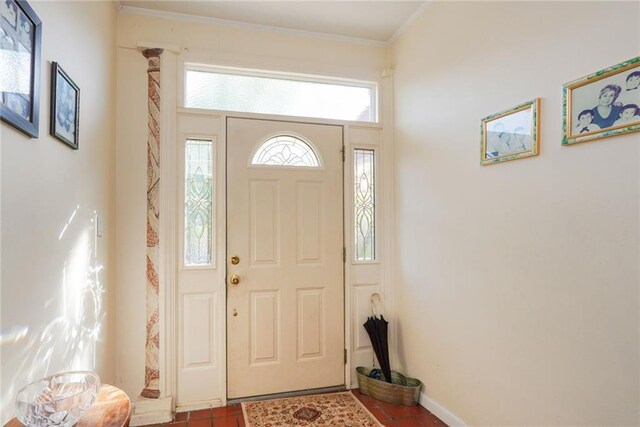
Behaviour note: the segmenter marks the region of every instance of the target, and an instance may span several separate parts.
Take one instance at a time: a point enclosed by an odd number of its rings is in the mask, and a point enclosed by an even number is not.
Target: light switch
[[[96,231],[96,236],[98,237],[102,237],[104,233],[103,220],[102,215],[98,214],[97,213],[95,217]]]

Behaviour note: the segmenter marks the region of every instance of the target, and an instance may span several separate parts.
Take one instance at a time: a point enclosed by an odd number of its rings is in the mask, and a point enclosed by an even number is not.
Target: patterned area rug
[[[247,427],[339,426],[378,427],[383,427],[351,392],[341,392],[289,398],[242,403],[243,415]]]

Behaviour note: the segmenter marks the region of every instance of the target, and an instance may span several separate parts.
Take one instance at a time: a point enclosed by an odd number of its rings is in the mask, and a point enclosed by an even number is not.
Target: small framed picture
[[[481,122],[481,165],[485,165],[539,155],[539,113],[540,99],[536,98],[512,108],[483,118]]]
[[[633,132],[640,131],[640,56],[639,56],[568,83],[563,86],[563,135],[562,144],[566,145]]]
[[[78,149],[79,123],[80,97],[80,89],[60,66],[57,62],[53,62],[52,67],[51,90],[51,103],[50,134],[74,149]]]
[[[2,121],[31,137],[37,138],[39,133],[40,58],[42,25],[40,20],[26,0],[0,0],[0,117]]]

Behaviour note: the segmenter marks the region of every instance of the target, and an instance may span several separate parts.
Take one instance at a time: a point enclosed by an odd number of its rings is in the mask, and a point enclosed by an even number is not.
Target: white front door
[[[344,385],[343,185],[342,130],[340,126],[229,118],[227,124],[227,336],[228,399],[333,386]]]

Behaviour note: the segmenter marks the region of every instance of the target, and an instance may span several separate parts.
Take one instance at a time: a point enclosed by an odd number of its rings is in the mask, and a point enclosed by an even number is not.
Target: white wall
[[[144,383],[146,304],[146,272],[146,145],[148,129],[146,125],[147,61],[137,50],[127,49],[117,49],[117,112],[116,167],[115,179],[116,191],[116,301],[118,308],[118,315],[116,319],[116,385],[124,390],[133,398],[141,393]],[[124,70],[122,64],[129,64]]]
[[[179,72],[184,61],[206,62],[218,65],[242,67],[370,80],[378,79],[386,61],[385,48],[285,34],[245,29],[204,23],[197,23],[121,12],[118,16],[118,80],[116,188],[117,224],[116,240],[117,244],[117,294],[118,316],[116,328],[116,383],[134,399],[143,388],[144,371],[145,305],[146,131],[146,60],[139,52],[138,45],[158,45],[177,49],[178,54],[164,59],[166,68]],[[171,82],[164,80],[163,87],[167,84],[181,86],[175,79]],[[178,105],[183,104],[178,97]]]
[[[566,147],[561,146],[561,84],[640,54],[640,5],[636,2],[433,2],[393,47],[392,58],[395,71],[397,274],[401,370],[424,381],[427,395],[471,425],[639,425],[639,175],[640,133]],[[479,166],[479,119],[535,97],[541,97],[541,156],[483,167]]]
[[[2,269],[0,347],[2,353],[0,425],[13,415],[13,400],[17,390],[32,380],[60,371],[72,369],[94,369],[104,382],[113,382],[114,362],[113,318],[115,314],[113,280],[114,215],[115,57],[115,9],[112,2],[29,2],[43,22],[40,115],[40,138],[31,140],[2,122],[1,129]],[[75,151],[48,135],[51,61],[57,61],[81,88],[79,150]],[[100,214],[104,221],[104,237],[95,239],[94,213]],[[97,331],[97,339],[91,336],[91,331]]]
[[[244,67],[264,68],[279,71],[319,74],[319,75],[363,79],[367,76],[376,80],[385,62],[385,47],[366,45],[287,34],[270,31],[253,30],[235,27],[154,17],[121,12],[118,16],[118,47],[123,48],[136,48],[140,42],[149,42],[176,46],[191,59],[200,58],[208,60],[214,59],[217,64]]]

